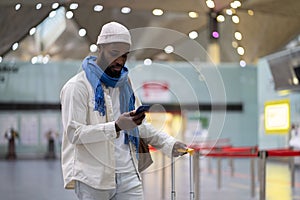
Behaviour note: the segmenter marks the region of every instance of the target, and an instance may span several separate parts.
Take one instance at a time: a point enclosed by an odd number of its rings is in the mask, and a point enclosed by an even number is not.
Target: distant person
[[[289,145],[295,149],[300,149],[300,127],[293,124],[292,123],[291,135],[290,142],[289,140]]]
[[[4,136],[8,141],[8,153],[7,151],[6,159],[11,160],[12,160],[16,159],[17,155],[16,157],[15,144],[15,138],[16,140],[19,136],[18,132],[12,128],[10,130],[6,131]]]
[[[90,56],[84,59],[82,65],[83,70],[68,81],[61,90],[61,97],[63,130],[62,147],[62,168],[65,188],[74,188],[79,200],[143,200],[143,191],[140,173],[138,169],[142,156],[138,151],[141,146],[141,139],[169,156],[180,156],[184,154],[178,149],[187,149],[186,145],[167,134],[155,129],[149,124],[145,122],[145,112],[135,113],[136,109],[140,104],[132,89],[128,76],[128,69],[125,65],[131,44],[131,35],[126,27],[116,22],[110,22],[103,26],[97,41],[98,49],[98,57]]]
[[[46,132],[45,136],[48,142],[48,150],[45,156],[46,159],[54,159],[56,158],[55,149],[55,138],[59,135],[56,132],[51,129],[50,130]]]

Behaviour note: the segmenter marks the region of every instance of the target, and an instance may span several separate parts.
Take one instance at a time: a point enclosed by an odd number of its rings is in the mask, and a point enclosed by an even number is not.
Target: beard
[[[101,55],[100,66],[104,72],[108,75],[113,78],[119,78],[121,75],[122,68],[125,66],[122,65],[117,64],[119,63],[112,64],[111,65],[105,57],[103,53]]]
[[[114,65],[110,65],[106,68],[104,72],[108,75],[113,78],[119,78],[121,76],[121,72],[123,67],[123,65],[115,64]]]

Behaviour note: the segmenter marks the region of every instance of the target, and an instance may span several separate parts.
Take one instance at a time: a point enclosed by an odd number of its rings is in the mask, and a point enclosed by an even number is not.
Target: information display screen
[[[283,99],[285,100],[281,100],[271,101],[265,102],[264,115],[265,123],[265,132],[268,133],[274,134],[278,133],[282,134],[286,134],[289,132],[290,126],[290,103],[288,99]]]

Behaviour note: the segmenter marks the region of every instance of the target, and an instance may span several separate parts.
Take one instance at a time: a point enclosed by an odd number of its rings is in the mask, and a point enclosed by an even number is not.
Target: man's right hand
[[[118,119],[116,120],[115,124],[116,130],[117,132],[121,130],[130,130],[136,127],[141,124],[143,120],[145,117],[145,113],[143,112],[136,115],[135,116],[135,111],[131,111],[133,112],[126,112],[120,115]]]

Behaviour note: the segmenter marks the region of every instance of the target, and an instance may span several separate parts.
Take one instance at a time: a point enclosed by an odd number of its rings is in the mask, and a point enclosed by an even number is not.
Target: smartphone
[[[139,106],[136,111],[135,114],[136,115],[142,112],[145,112],[149,110],[151,106],[149,105],[141,105],[143,106]]]

